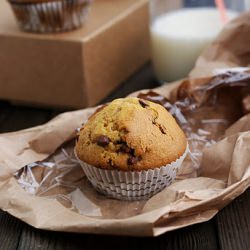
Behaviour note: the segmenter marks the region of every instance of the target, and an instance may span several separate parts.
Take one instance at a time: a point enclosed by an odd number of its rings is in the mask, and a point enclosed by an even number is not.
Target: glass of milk
[[[215,2],[211,0],[152,0],[150,2],[151,19],[150,32],[151,36],[152,60],[155,73],[159,81],[163,83],[177,80],[188,76],[188,74],[194,66],[197,57],[201,54],[202,50],[212,42],[226,23],[222,21],[221,17],[218,10],[215,6]],[[239,13],[245,8],[246,0],[223,0],[226,10],[226,16],[228,21],[238,16]]]

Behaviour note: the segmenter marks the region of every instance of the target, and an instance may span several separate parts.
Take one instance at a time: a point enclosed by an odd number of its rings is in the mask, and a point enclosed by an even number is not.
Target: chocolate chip
[[[126,144],[122,144],[119,150],[120,152],[127,153],[127,154],[132,152],[132,149],[127,146]]]
[[[118,141],[117,140],[116,142],[116,144],[119,144],[120,144],[120,146],[118,150],[115,152],[120,153],[118,152],[129,154],[132,156],[135,156],[135,151],[134,149],[129,147],[126,143],[125,141],[120,141],[117,143],[118,142]]]
[[[141,156],[135,156],[137,157],[132,156],[128,158],[127,163],[129,165],[134,165],[135,164],[142,159]]]
[[[108,145],[110,143],[110,139],[106,136],[105,135],[101,135],[97,137],[96,140],[96,141],[99,146],[103,146],[103,147]]]
[[[166,134],[165,128],[162,126],[160,125],[158,126],[162,134]]]
[[[129,157],[127,161],[128,166],[129,165],[133,165],[137,163],[137,158],[135,157]]]
[[[162,125],[156,122],[157,117],[156,119],[155,117],[152,121],[152,124],[158,127],[162,134],[166,134],[166,128]]]
[[[145,108],[148,106],[149,106],[144,100],[140,99],[139,98],[139,102],[142,107]]]
[[[113,145],[118,145],[123,143],[123,141],[121,140],[117,140],[113,142],[115,144]]]

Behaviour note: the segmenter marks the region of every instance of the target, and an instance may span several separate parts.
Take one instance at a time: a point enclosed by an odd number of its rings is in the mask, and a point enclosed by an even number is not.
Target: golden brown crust
[[[160,105],[133,97],[120,99],[115,100],[91,117],[81,130],[79,136],[76,146],[76,152],[79,158],[83,161],[94,166],[107,169],[132,170],[145,170],[163,166],[174,161],[184,153],[187,143],[185,135],[178,125],[173,117]]]

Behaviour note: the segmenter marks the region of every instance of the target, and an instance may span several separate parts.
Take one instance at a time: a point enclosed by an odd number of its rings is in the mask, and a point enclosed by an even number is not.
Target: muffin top
[[[99,168],[110,169],[115,169],[127,171],[132,170],[143,170],[152,169],[163,166],[174,161],[182,155],[185,151],[187,144],[185,135],[172,116],[165,108],[158,104],[134,97],[127,97],[129,98],[116,99],[92,115],[84,126],[80,129],[78,140],[76,144],[76,153],[79,159],[89,164]]]

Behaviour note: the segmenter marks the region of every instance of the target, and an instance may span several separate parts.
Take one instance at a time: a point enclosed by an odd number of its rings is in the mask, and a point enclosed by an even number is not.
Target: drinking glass
[[[155,73],[159,81],[163,83],[177,80],[186,77],[193,67],[197,58],[205,47],[209,45],[216,37],[226,23],[239,15],[241,11],[245,10],[248,7],[250,0],[231,0],[217,1],[217,2],[224,4],[224,12],[220,12],[215,3],[216,1],[206,0],[191,0],[187,1],[175,0],[151,0],[150,2],[151,22],[150,27],[152,56],[152,60]]]

